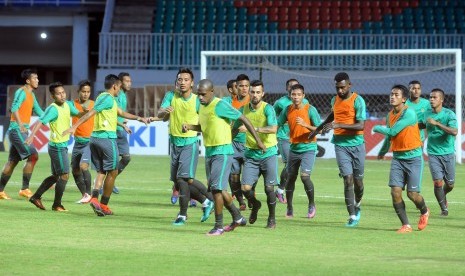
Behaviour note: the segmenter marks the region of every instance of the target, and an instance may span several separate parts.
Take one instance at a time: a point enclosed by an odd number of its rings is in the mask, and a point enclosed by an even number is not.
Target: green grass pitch
[[[17,194],[20,187],[22,162],[18,166],[5,190],[13,199],[0,201],[1,236],[0,241],[1,262],[0,271],[2,275],[24,274],[33,275],[86,275],[95,274],[120,275],[239,275],[380,274],[457,274],[465,274],[464,232],[465,228],[465,189],[463,185],[465,170],[463,166],[457,166],[456,187],[449,196],[449,217],[439,217],[439,207],[435,200],[429,169],[425,163],[422,192],[431,211],[428,227],[423,232],[415,229],[420,214],[404,194],[409,218],[414,229],[413,233],[401,235],[396,233],[400,223],[392,207],[389,189],[387,185],[390,161],[366,160],[365,193],[360,224],[356,229],[345,228],[347,213],[344,202],[342,181],[339,177],[336,160],[317,159],[312,178],[315,185],[317,214],[313,220],[306,219],[307,201],[300,179],[297,179],[293,220],[284,218],[285,205],[277,203],[277,227],[274,231],[265,229],[267,214],[266,204],[261,209],[256,223],[218,237],[208,237],[204,234],[213,227],[214,215],[205,223],[200,223],[201,207],[189,208],[187,226],[176,227],[171,224],[178,211],[178,205],[174,206],[170,203],[171,187],[169,180],[169,157],[133,156],[131,163],[116,180],[121,193],[112,196],[110,204],[115,216],[97,217],[88,205],[74,204],[81,197],[71,176],[62,202],[69,213],[58,213],[50,210],[54,193],[51,189],[42,198],[47,211],[41,211]],[[51,172],[48,154],[41,154],[31,181],[31,189],[35,192],[40,182]],[[204,161],[201,157],[197,171],[197,178],[205,183]],[[257,189],[257,198],[265,203],[262,178]],[[7,160],[7,152],[0,154],[2,164]],[[231,216],[225,211],[225,223],[231,223]],[[248,218],[249,210],[242,213]]]

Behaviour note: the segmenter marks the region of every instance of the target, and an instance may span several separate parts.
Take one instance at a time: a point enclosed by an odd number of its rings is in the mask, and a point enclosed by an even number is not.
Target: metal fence
[[[380,49],[429,49],[458,48],[465,49],[465,36],[458,34],[312,34],[181,34],[137,33],[114,33],[109,32],[100,34],[99,67],[114,68],[129,67],[141,69],[156,69],[163,70],[182,67],[200,68],[200,51],[236,50],[240,51],[255,50],[365,50]]]

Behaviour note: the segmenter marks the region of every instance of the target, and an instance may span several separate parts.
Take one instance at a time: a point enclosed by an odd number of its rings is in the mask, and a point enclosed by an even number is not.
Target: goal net
[[[461,49],[413,49],[408,50],[340,50],[318,51],[201,51],[201,79],[206,78],[211,79],[216,86],[225,86],[227,81],[235,78],[240,74],[247,74],[251,80],[258,79],[263,80],[266,94],[264,100],[271,104],[281,97],[286,94],[285,85],[287,80],[293,78],[298,80],[305,88],[306,96],[310,103],[316,107],[323,119],[328,115],[331,109],[330,100],[336,94],[333,78],[339,72],[343,71],[349,74],[352,84],[352,90],[357,92],[365,98],[367,109],[367,119],[365,133],[366,146],[368,159],[376,157],[384,138],[378,134],[373,134],[371,130],[374,125],[384,123],[385,116],[390,109],[389,94],[392,86],[396,84],[402,84],[407,86],[410,81],[417,80],[422,84],[422,97],[428,99],[430,91],[434,88],[442,88],[446,94],[444,106],[453,110],[457,115],[459,130],[461,134],[464,115],[462,107],[464,99],[461,94],[462,80],[462,64]],[[331,135],[319,136],[319,144],[326,153],[321,157],[334,158],[333,147],[327,144]],[[456,137],[456,146],[457,162],[462,163],[462,134]]]

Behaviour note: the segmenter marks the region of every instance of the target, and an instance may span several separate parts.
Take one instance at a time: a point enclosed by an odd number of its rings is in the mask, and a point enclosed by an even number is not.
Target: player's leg
[[[353,161],[353,172],[355,204],[355,210],[356,218],[359,222],[361,215],[361,202],[363,197],[364,191],[364,184],[363,180],[364,176],[364,168],[366,152],[365,148],[365,144],[352,147]]]
[[[125,130],[118,130],[117,133],[117,137],[116,141],[117,141],[119,155],[121,158],[118,163],[118,175],[122,173],[125,168],[129,163],[131,159],[129,151],[129,146],[127,138],[127,134]],[[119,193],[119,189],[118,189],[115,184],[113,188],[113,193],[117,194]]]
[[[20,161],[20,157],[16,150],[12,145],[10,148],[9,157],[7,163],[4,165],[0,179],[0,200],[3,199],[11,199],[6,193],[4,190],[15,168],[19,162]]]
[[[410,225],[406,212],[405,203],[402,197],[402,192],[405,186],[406,182],[404,175],[404,169],[401,160],[394,158],[391,163],[390,173],[389,180],[389,185],[391,188],[391,196],[394,209],[398,217],[401,222],[402,226],[398,231],[398,233],[403,233],[412,232],[412,228]]]
[[[275,186],[279,185],[278,172],[278,159],[277,155],[272,155],[260,161],[260,171],[263,176],[264,180],[265,187],[265,193],[267,197],[267,203],[269,214],[268,216],[266,228],[271,229],[276,228],[276,221],[275,216],[276,204],[277,200],[275,190],[274,192]]]
[[[85,146],[85,144],[80,143],[76,141],[75,142],[71,156],[71,168],[73,177],[75,181],[76,185],[80,192],[83,197],[86,193],[86,189],[84,179],[80,166],[80,162],[82,157],[82,153]],[[79,200],[77,203],[81,203]]]
[[[301,180],[304,186],[304,189],[307,195],[308,201],[308,209],[307,218],[314,218],[316,213],[315,200],[315,192],[314,185],[311,179],[311,175],[315,163],[316,155],[316,150],[312,150],[302,153],[302,160],[300,166],[300,174]]]
[[[335,145],[335,150],[339,171],[339,175],[343,178],[344,190],[344,195],[346,207],[349,215],[348,223],[345,225],[350,227],[358,225],[358,221],[356,220],[355,203],[354,185],[353,170],[352,160],[353,159],[349,149],[353,147],[346,147]]]
[[[286,199],[284,198],[284,194],[286,186],[288,176],[287,171],[288,158],[289,158],[290,145],[289,140],[283,139],[278,139],[278,146],[281,157],[284,164],[285,165],[281,172],[280,177],[280,183],[277,189],[277,196],[280,202],[282,203],[286,203]]]
[[[260,164],[261,160],[257,160],[249,158],[245,158],[244,168],[242,172],[242,179],[241,183],[242,187],[242,192],[246,199],[251,203],[253,207],[251,213],[249,217],[249,223],[252,224],[257,220],[258,212],[261,207],[261,202],[256,199],[254,191],[252,188],[254,183],[256,183],[259,177],[260,173]]]
[[[55,193],[54,202],[52,206],[52,210],[62,212],[67,210],[63,207],[62,203],[62,199],[66,186],[69,176],[69,167],[68,150],[66,147],[60,148],[52,146],[49,146],[48,149],[51,160],[52,168],[52,174],[56,176],[57,180],[55,188]]]
[[[293,216],[293,196],[295,188],[295,184],[299,171],[299,170],[301,163],[301,155],[302,154],[291,151],[289,153],[287,168],[287,173],[288,177],[286,187],[287,210],[286,215],[287,218],[292,218]]]
[[[415,158],[404,160],[404,166],[407,177],[407,194],[409,198],[415,205],[418,210],[420,210],[421,215],[418,224],[418,229],[423,230],[427,226],[429,215],[429,209],[425,203],[423,196],[420,194],[421,188],[423,168],[423,157],[421,156]]]

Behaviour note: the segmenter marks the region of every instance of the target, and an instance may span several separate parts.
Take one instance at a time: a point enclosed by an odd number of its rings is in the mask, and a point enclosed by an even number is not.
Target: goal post
[[[401,49],[397,50],[339,50],[297,51],[201,51],[200,79],[210,78],[217,85],[223,85],[227,80],[235,78],[238,73],[245,73],[262,78],[262,71],[266,93],[283,93],[285,85],[286,78],[296,78],[304,84],[306,92],[310,90],[312,101],[320,99],[323,112],[319,109],[322,116],[328,111],[323,105],[329,105],[328,98],[323,95],[335,94],[332,79],[337,72],[346,71],[351,78],[352,83],[356,83],[355,91],[360,91],[361,95],[376,99],[370,104],[377,118],[386,113],[386,106],[388,106],[388,93],[392,85],[400,83],[406,85],[411,80],[418,79],[422,84],[422,97],[427,98],[431,89],[438,87],[444,89],[450,102],[444,106],[454,110],[457,116],[458,133],[455,146],[457,163],[462,163],[462,124],[464,115],[462,105],[463,101],[462,92],[462,49]],[[364,94],[368,89],[370,95]],[[380,111],[380,105],[385,107]]]

